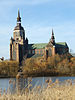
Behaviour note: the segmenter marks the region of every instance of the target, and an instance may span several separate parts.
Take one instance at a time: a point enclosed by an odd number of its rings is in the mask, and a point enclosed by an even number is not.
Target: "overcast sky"
[[[58,42],[67,42],[68,45],[71,50],[72,48],[72,52],[75,52],[75,0],[0,0],[0,57],[5,57],[5,59],[9,59],[9,49],[10,39],[12,35],[13,37],[13,30],[16,25],[16,20],[18,11],[18,7],[19,8],[22,21],[22,25],[24,28],[26,33],[25,33],[29,40],[29,43],[45,43],[49,42],[51,35],[52,28],[53,28],[55,36],[55,41]]]

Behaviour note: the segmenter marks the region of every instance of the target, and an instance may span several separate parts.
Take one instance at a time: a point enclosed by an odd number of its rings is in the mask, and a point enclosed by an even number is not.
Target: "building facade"
[[[20,13],[18,10],[17,24],[15,28],[14,27],[13,35],[13,39],[11,36],[10,43],[10,60],[15,60],[19,62],[22,62],[22,60],[27,58],[34,57],[36,57],[34,58],[41,56],[39,57],[43,56],[47,59],[48,57],[53,56],[56,54],[57,54],[61,55],[69,52],[69,50],[68,46],[66,42],[60,42],[56,43],[55,40],[54,33],[52,29],[52,35],[50,40],[49,43],[44,43],[32,44],[28,44],[28,40],[25,36],[25,31],[21,24],[21,20]]]

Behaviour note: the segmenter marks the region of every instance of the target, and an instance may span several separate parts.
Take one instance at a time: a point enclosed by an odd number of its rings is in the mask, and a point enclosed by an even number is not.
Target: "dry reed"
[[[28,89],[30,88],[26,88],[24,92],[20,94],[18,93],[13,94],[7,93],[4,89],[4,91],[3,95],[2,92],[1,94],[2,90],[0,90],[0,100],[75,100],[75,80],[67,80],[63,82],[61,82],[58,80],[57,80],[54,82],[52,82],[51,78],[50,80],[46,80],[46,86],[43,86],[43,89],[41,86],[37,86],[31,90]],[[31,84],[30,87],[32,86]]]

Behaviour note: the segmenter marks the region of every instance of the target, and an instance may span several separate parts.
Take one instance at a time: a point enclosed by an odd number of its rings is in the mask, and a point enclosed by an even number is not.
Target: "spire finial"
[[[17,22],[21,22],[20,12],[18,8],[18,13]]]
[[[55,39],[53,29],[52,30],[51,42],[54,46],[55,44]]]
[[[18,17],[20,17],[20,12],[18,7]]]
[[[52,30],[52,35],[54,35],[53,28]]]

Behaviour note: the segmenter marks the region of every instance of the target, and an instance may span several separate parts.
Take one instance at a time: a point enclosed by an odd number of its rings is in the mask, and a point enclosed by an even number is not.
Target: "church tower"
[[[21,24],[21,19],[19,9],[18,11],[17,24],[15,28],[14,29],[13,34],[13,38],[10,39],[10,60],[15,60],[19,62],[20,64],[22,62],[23,58],[25,55],[25,49],[27,49],[27,45],[28,43],[27,41],[26,43],[27,39],[25,40],[25,31]]]

